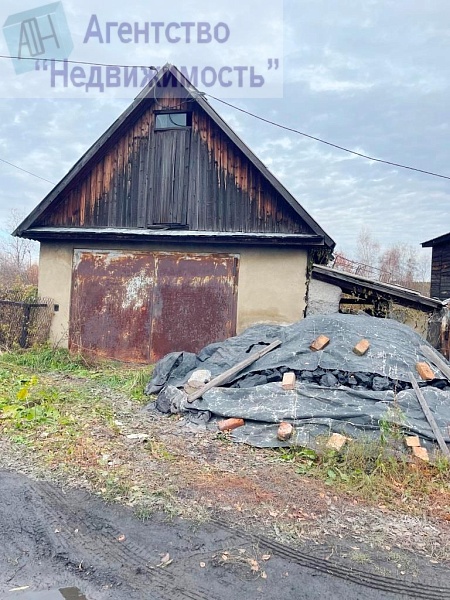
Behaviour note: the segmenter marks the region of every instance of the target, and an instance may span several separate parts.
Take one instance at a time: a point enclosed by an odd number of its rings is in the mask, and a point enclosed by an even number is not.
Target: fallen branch
[[[275,340],[271,344],[259,351],[252,354],[244,360],[213,379],[197,391],[188,396],[188,402],[191,403],[200,397],[209,390],[214,387],[218,387],[230,381],[232,377],[257,360],[282,344],[281,340]]]

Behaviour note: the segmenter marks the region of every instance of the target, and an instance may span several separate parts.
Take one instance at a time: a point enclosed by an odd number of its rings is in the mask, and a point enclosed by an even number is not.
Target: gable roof
[[[447,233],[422,243],[422,247],[432,247],[445,243],[450,242],[450,232],[448,233]]]
[[[299,203],[294,197],[269,170],[211,106],[202,93],[198,91],[174,65],[166,64],[155,76],[149,84],[138,95],[132,103],[122,114],[80,159],[66,175],[23,221],[12,234],[16,236],[21,236],[28,230],[33,228],[40,217],[59,197],[66,188],[70,185],[80,172],[96,159],[101,153],[103,148],[117,132],[125,129],[128,123],[134,119],[145,110],[145,101],[154,98],[157,87],[167,75],[172,75],[175,79],[186,91],[187,95],[201,107],[225,134],[243,153],[246,157],[288,204],[301,219],[311,228],[314,233],[322,238],[325,245],[331,248],[335,247],[335,242],[320,226]]]

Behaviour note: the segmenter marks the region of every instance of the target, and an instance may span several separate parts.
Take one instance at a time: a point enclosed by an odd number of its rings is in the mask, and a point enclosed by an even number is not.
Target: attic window
[[[156,115],[155,129],[158,130],[172,129],[185,128],[191,126],[191,113],[183,112],[170,112],[166,113],[160,113]]]

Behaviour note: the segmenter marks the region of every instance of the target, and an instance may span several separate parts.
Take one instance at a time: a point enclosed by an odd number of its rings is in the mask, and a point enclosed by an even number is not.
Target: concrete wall
[[[308,298],[307,315],[323,315],[337,313],[339,312],[339,305],[342,294],[341,288],[331,284],[317,280],[312,278],[309,285],[308,292]]]
[[[68,341],[68,332],[70,305],[73,247],[66,245],[41,243],[40,248],[38,293],[43,297],[47,297],[52,298],[55,304],[59,306],[59,310],[55,312],[52,320],[50,332],[50,340],[52,344],[56,344],[63,347],[67,347]]]
[[[106,250],[110,249],[121,250],[163,252],[203,252],[239,255],[238,297],[237,308],[237,332],[239,333],[251,325],[258,323],[289,324],[303,318],[305,308],[307,256],[306,250],[265,247],[259,248],[233,246],[210,246],[194,244],[164,244],[96,243],[74,244],[50,242],[42,242],[40,253],[39,280],[39,293],[43,296],[53,298],[55,304],[59,304],[59,311],[54,314],[51,330],[51,342],[67,348],[68,340],[73,252],[74,248],[85,249]]]

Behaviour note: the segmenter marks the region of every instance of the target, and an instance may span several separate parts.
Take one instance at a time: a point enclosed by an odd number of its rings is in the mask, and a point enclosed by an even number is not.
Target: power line
[[[206,95],[221,103],[250,116],[271,125],[297,134],[346,152],[372,161],[410,170],[445,179],[450,180],[450,176],[440,174],[394,162],[373,157],[344,147],[295,129],[272,121],[257,115],[234,105],[216,97],[206,93]]]
[[[44,181],[53,185],[55,185],[55,183],[36,174],[10,162],[4,159],[0,158],[0,161],[9,165],[32,176]]]
[[[93,66],[117,67],[122,68],[147,68],[156,71],[158,71],[157,67],[145,65],[130,65],[114,64],[93,62],[83,61],[78,61],[65,59],[43,58],[38,59],[33,57],[25,57],[5,55],[0,55],[0,58],[7,59],[27,60],[31,60],[35,62],[46,61],[60,62],[64,62],[72,64],[79,64]]]
[[[450,176],[445,175],[414,167],[370,156],[350,149],[298,130],[267,119],[216,97],[205,92],[200,92],[200,95],[209,97],[235,110],[278,128],[285,130],[340,150],[353,155],[375,162],[384,164],[444,179],[450,180]],[[156,67],[143,65],[126,65],[103,63],[97,63],[85,61],[78,61],[62,59],[39,59],[42,60],[52,60],[56,62],[65,62],[75,64],[80,64],[94,66],[116,67],[123,68],[147,68],[157,71]],[[6,55],[0,55],[0,58],[7,59],[32,60],[36,61],[36,59],[31,57],[22,57]],[[44,179],[36,175],[29,173],[37,178]]]

